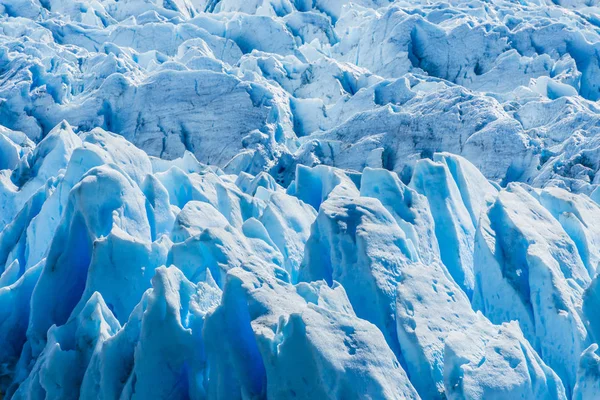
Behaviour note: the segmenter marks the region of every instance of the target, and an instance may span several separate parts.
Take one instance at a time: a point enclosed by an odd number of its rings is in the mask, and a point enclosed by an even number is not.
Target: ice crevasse
[[[599,159],[600,93],[600,10],[595,1],[507,1],[269,0],[77,1],[0,0],[0,396],[13,399],[578,399],[600,399],[600,188]]]

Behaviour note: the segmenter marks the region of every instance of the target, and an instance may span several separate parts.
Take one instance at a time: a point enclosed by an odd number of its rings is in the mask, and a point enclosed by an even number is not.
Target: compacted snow
[[[0,396],[15,399],[520,399],[600,399],[600,385],[600,181],[600,4],[595,0],[91,0],[0,0]]]

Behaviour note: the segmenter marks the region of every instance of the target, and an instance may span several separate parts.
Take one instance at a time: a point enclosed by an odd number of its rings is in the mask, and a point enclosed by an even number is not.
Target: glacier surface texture
[[[0,398],[39,400],[253,399],[600,400],[600,0],[0,0]]]

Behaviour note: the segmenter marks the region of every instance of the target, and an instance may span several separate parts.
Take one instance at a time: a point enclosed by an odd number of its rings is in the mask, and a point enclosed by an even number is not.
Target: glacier
[[[600,399],[600,5],[597,0],[0,0],[0,399],[398,399],[467,400],[508,399]]]

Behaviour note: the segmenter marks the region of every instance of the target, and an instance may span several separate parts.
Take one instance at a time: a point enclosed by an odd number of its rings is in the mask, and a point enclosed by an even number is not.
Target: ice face
[[[561,377],[568,391],[573,388],[579,356],[587,346],[588,334],[581,316],[581,301],[584,288],[590,283],[590,278],[574,243],[551,213],[523,188],[514,183],[499,193],[495,202],[482,217],[475,241],[476,286],[473,305],[495,322],[518,320],[525,336],[547,362]]]
[[[254,399],[258,398],[347,399],[593,399],[600,396],[599,344],[600,182],[599,131],[600,67],[596,1],[512,1],[264,0],[79,1],[0,0],[0,396],[18,399]]]
[[[587,265],[592,265],[595,230],[585,225],[600,209],[592,201],[557,188],[540,190],[512,185],[500,191],[465,159],[445,153],[417,162],[408,186],[392,171],[368,168],[359,174],[328,167],[298,167],[287,191],[267,177],[243,174],[238,177],[182,159],[154,163],[120,137],[97,130],[86,136],[66,157],[65,171],[52,179],[53,191],[44,182],[2,232],[2,336],[7,345],[0,356],[11,368],[2,378],[7,392],[16,398],[63,397],[236,397],[241,396],[345,398],[366,395],[376,398],[483,398],[490,396],[521,396],[525,398],[564,398],[583,389],[580,354],[597,334],[593,309],[596,300]],[[503,254],[511,241],[536,244],[525,264],[513,262],[523,250],[512,244],[513,256],[486,261],[483,254]],[[558,315],[533,299],[535,284],[551,293],[539,300],[564,299]],[[483,253],[484,233],[503,243]],[[61,144],[74,133],[65,122],[56,137]],[[549,270],[534,281],[518,284],[539,268]],[[517,292],[509,297],[496,297],[503,286]],[[465,271],[475,278],[469,291],[464,286]],[[77,365],[77,374],[58,373],[68,365]],[[43,241],[35,234],[42,225],[50,240]]]

